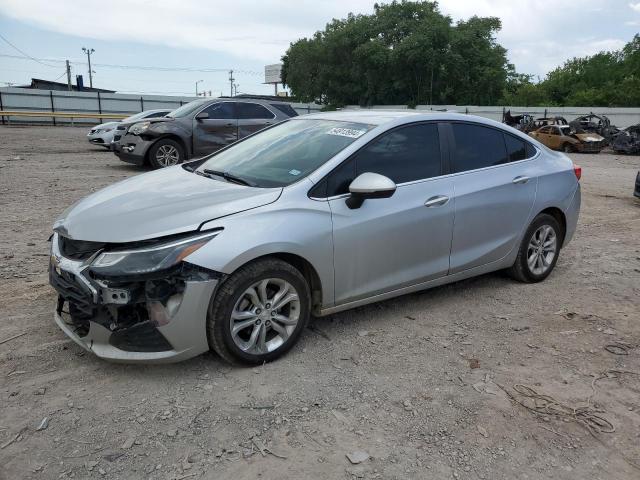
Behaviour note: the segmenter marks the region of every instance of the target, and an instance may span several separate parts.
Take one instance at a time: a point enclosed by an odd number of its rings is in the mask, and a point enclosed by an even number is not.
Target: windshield
[[[184,105],[174,110],[165,116],[167,117],[178,118],[183,117],[188,115],[196,110],[201,107],[210,100],[195,100]]]
[[[374,125],[325,120],[309,120],[286,121],[234,145],[212,156],[196,170],[201,173],[209,171],[225,173],[246,181],[259,187],[280,187],[289,185],[305,177],[371,129]]]

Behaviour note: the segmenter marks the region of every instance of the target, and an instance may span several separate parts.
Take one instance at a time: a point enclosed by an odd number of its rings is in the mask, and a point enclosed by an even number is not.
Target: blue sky
[[[202,80],[199,90],[211,90],[214,96],[229,93],[228,70],[234,68],[239,93],[271,93],[273,88],[262,84],[265,64],[278,63],[290,42],[319,30],[332,18],[343,18],[348,12],[371,13],[375,1],[369,0],[289,0],[252,1],[142,0],[110,0],[106,2],[91,2],[72,0],[0,0],[0,34],[32,57],[52,60],[43,65],[32,60],[7,57],[21,54],[0,39],[0,85],[10,83],[25,84],[33,77],[64,81],[64,58],[74,62],[72,75],[83,73],[88,85],[86,58],[81,50],[83,46],[94,48],[94,86],[128,92],[193,94],[196,80]],[[544,77],[546,72],[569,58],[620,48],[640,30],[640,1],[616,0],[557,0],[553,2],[518,0],[441,0],[440,9],[457,21],[475,15],[500,17],[504,26],[497,39],[507,48],[509,58],[519,71]],[[202,73],[192,71],[170,72],[110,67],[106,65],[219,69],[223,71]]]

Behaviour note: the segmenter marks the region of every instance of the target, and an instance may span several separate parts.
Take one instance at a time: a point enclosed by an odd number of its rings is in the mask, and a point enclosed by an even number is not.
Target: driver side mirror
[[[363,203],[366,199],[387,198],[391,197],[396,192],[396,185],[392,180],[385,176],[375,173],[369,172],[365,172],[354,179],[349,186],[350,197],[346,201],[347,206],[351,209],[355,209],[360,208]]]
[[[195,120],[200,120],[207,119],[209,118],[209,114],[206,112],[201,112],[197,114],[195,118],[197,119]]]

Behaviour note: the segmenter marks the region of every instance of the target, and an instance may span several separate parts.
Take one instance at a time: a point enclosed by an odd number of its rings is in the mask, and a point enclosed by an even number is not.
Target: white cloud
[[[265,1],[245,0],[206,2],[194,0],[112,0],[100,5],[83,3],[81,8],[76,0],[0,0],[0,12],[11,17],[49,30],[81,37],[109,40],[114,38],[153,45],[189,48],[203,48],[262,63],[278,61],[291,42],[322,29],[333,18],[343,18],[351,11],[358,13],[372,13],[375,0],[296,0],[275,0]],[[519,71],[541,75],[569,58],[595,53],[597,48],[619,48],[625,42],[618,38],[618,27],[627,19],[618,12],[629,0],[613,0],[603,9],[601,0],[558,1],[553,4],[523,0],[441,0],[439,4],[443,12],[452,16],[454,20],[465,19],[473,15],[501,17],[503,27],[497,38],[509,51],[509,57]],[[640,12],[640,2],[627,4]]]

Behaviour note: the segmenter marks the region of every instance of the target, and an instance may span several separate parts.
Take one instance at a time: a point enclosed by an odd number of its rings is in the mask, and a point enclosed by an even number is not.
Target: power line
[[[229,68],[201,68],[179,67],[165,67],[153,66],[131,65],[109,64],[94,63],[92,65],[96,67],[137,70],[150,71],[183,72],[216,73],[228,72]],[[64,60],[48,59],[38,59],[27,55],[23,56],[4,54],[0,54],[0,57],[22,59],[30,59],[42,64],[42,61],[64,63]],[[240,70],[234,69],[233,72],[249,75],[261,75],[264,73],[251,70]],[[83,65],[85,62],[70,61],[71,64],[79,65]]]
[[[53,68],[59,68],[56,66],[45,63],[42,61],[31,56],[22,50],[12,43],[6,38],[1,34],[0,33],[0,38],[6,42],[6,43],[17,51],[24,55],[25,57],[45,66]]]

